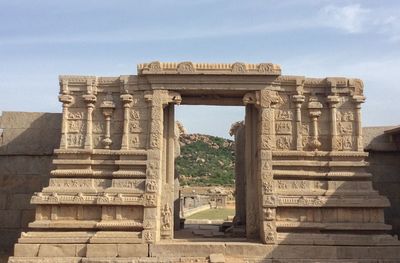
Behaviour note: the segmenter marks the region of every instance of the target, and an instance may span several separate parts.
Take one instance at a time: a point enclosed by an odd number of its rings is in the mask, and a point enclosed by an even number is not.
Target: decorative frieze
[[[235,75],[233,74],[254,75],[273,75],[280,76],[281,70],[279,66],[275,64],[270,63],[252,64],[247,64],[239,62],[231,64],[226,64],[218,63],[220,64],[200,63],[185,62],[177,63],[164,63],[156,61],[155,62],[140,64],[138,66],[138,74],[146,75],[149,74],[218,74],[228,74]]]

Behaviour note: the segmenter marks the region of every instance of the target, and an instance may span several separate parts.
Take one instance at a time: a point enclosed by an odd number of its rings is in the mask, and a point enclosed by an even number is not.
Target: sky
[[[363,126],[400,125],[400,90],[398,78],[400,74],[400,1],[283,0],[200,0],[194,1],[182,0],[148,0],[144,1],[120,0],[72,0],[66,1],[42,0],[0,0],[0,111],[28,111],[61,112],[61,105],[58,101],[58,75],[73,74],[107,76],[116,76],[136,73],[136,64],[155,60],[177,62],[181,61],[234,63],[238,61],[249,63],[271,62],[281,65],[283,74],[316,77],[338,76],[362,78],[364,82],[367,100],[363,108]],[[226,137],[232,122],[243,119],[244,108],[178,106],[176,115],[188,131]]]

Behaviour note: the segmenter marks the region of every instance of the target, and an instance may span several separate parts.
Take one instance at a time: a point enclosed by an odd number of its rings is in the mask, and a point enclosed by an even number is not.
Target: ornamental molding
[[[238,75],[266,75],[281,76],[281,69],[279,65],[274,64],[270,63],[250,64],[239,62],[231,63],[204,63],[182,62],[178,63],[172,62],[162,62],[154,61],[154,62],[139,64],[137,68],[139,75],[158,74],[209,74]]]

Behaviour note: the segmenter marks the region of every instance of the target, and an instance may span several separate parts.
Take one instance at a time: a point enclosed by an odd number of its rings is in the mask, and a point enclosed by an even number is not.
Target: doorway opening
[[[243,220],[239,218],[236,204],[237,200],[245,200],[244,185],[239,186],[243,189],[238,189],[237,181],[238,181],[236,152],[235,135],[231,130],[233,124],[237,123],[244,119],[245,111],[244,106],[213,106],[183,105],[175,108],[175,116],[179,137],[180,154],[176,156],[175,163],[176,183],[175,187],[179,187],[179,196],[175,203],[175,209],[179,209],[179,225],[175,227],[174,239],[206,239],[245,238],[246,232]]]

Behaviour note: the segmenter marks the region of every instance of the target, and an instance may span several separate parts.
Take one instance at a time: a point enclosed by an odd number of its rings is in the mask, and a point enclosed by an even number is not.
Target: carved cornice
[[[59,194],[55,193],[51,194],[43,193],[36,193],[31,199],[31,204],[93,204],[116,205],[144,205],[144,198],[143,194],[139,194],[135,195],[131,194],[125,194],[107,193],[101,196],[97,195],[91,195],[85,194],[75,195]]]
[[[232,64],[222,63],[215,64],[205,63],[181,62],[182,63],[166,62],[160,62],[157,61],[149,63],[139,64],[137,68],[138,70],[138,74],[146,75],[147,74],[209,74],[238,75],[274,75],[279,76],[281,72],[280,66],[272,63],[249,64],[238,62]]]
[[[54,152],[56,154],[72,154],[85,155],[89,154],[98,155],[120,155],[139,156],[146,156],[148,151],[144,150],[117,150],[97,149],[55,149]]]
[[[377,197],[362,196],[358,197],[354,197],[346,196],[347,197],[339,196],[279,196],[277,202],[277,206],[294,207],[386,207],[390,205],[389,201],[385,198],[377,196]]]
[[[60,75],[59,78],[60,84],[64,81],[68,81],[69,84],[73,83],[80,84],[86,84],[88,80],[93,82],[97,81],[97,77],[95,76],[90,76],[72,75]]]
[[[282,157],[286,157],[284,156],[291,157],[295,156],[310,157],[319,156],[324,157],[322,156],[341,157],[367,157],[368,153],[364,152],[346,151],[321,151],[313,152],[305,151],[301,152],[297,151],[273,151],[272,154],[273,156]]]

